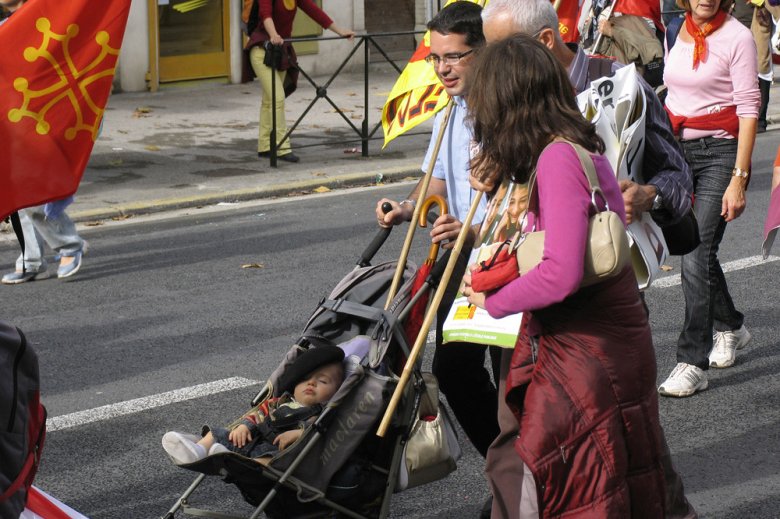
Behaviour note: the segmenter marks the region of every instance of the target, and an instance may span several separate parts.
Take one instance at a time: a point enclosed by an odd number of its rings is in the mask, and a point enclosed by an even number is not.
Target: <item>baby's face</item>
[[[341,384],[343,377],[343,369],[339,363],[334,363],[320,367],[309,374],[295,386],[293,395],[296,401],[306,406],[310,406],[316,404],[325,402],[331,398]]]

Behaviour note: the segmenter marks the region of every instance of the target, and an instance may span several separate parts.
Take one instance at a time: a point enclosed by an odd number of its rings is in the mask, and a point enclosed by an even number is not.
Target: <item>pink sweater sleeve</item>
[[[578,290],[582,278],[589,217],[591,213],[590,193],[586,177],[576,154],[570,145],[563,143],[556,143],[546,149],[540,157],[537,166],[537,187],[539,198],[540,218],[535,229],[545,231],[545,241],[542,261],[534,269],[486,297],[486,309],[493,318],[500,318],[512,314],[544,308],[561,301]],[[611,208],[625,219],[624,208],[618,185],[606,159],[597,156],[595,160],[599,181]]]
[[[757,51],[756,44],[751,32],[747,31],[740,31],[735,37],[735,43],[731,56],[731,76],[733,91],[733,100],[738,117],[758,118],[761,100],[757,77],[758,73],[757,64]]]

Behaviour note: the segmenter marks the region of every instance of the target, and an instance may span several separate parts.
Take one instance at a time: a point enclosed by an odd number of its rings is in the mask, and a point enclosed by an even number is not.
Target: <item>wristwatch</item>
[[[651,210],[655,211],[661,209],[663,205],[663,199],[657,187],[656,188],[656,196],[654,197],[652,206]]]
[[[411,199],[404,199],[399,203],[399,207],[400,205],[409,204],[413,210],[416,206],[416,201]]]
[[[750,170],[744,170],[740,168],[736,167],[732,169],[732,176],[734,176],[747,179],[748,178],[750,174]]]

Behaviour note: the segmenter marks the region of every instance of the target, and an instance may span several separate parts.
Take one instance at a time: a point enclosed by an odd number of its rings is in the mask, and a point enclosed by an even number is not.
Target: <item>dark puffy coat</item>
[[[656,383],[656,363],[647,316],[640,300],[633,272],[628,267],[622,274],[603,283],[582,289],[562,302],[532,314],[543,330],[538,339],[537,358],[534,364],[531,340],[523,333],[515,349],[507,382],[507,401],[520,421],[520,435],[515,445],[516,451],[534,474],[541,517],[626,518],[662,518],[664,514],[664,483],[660,460],[662,451]]]

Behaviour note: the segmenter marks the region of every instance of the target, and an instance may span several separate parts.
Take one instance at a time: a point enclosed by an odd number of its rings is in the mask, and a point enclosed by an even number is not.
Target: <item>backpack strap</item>
[[[684,17],[676,17],[671,20],[667,26],[666,36],[667,52],[671,50],[675,43],[681,29],[684,21]]]
[[[588,57],[588,84],[593,81],[612,74],[612,66],[614,61],[608,58]]]

